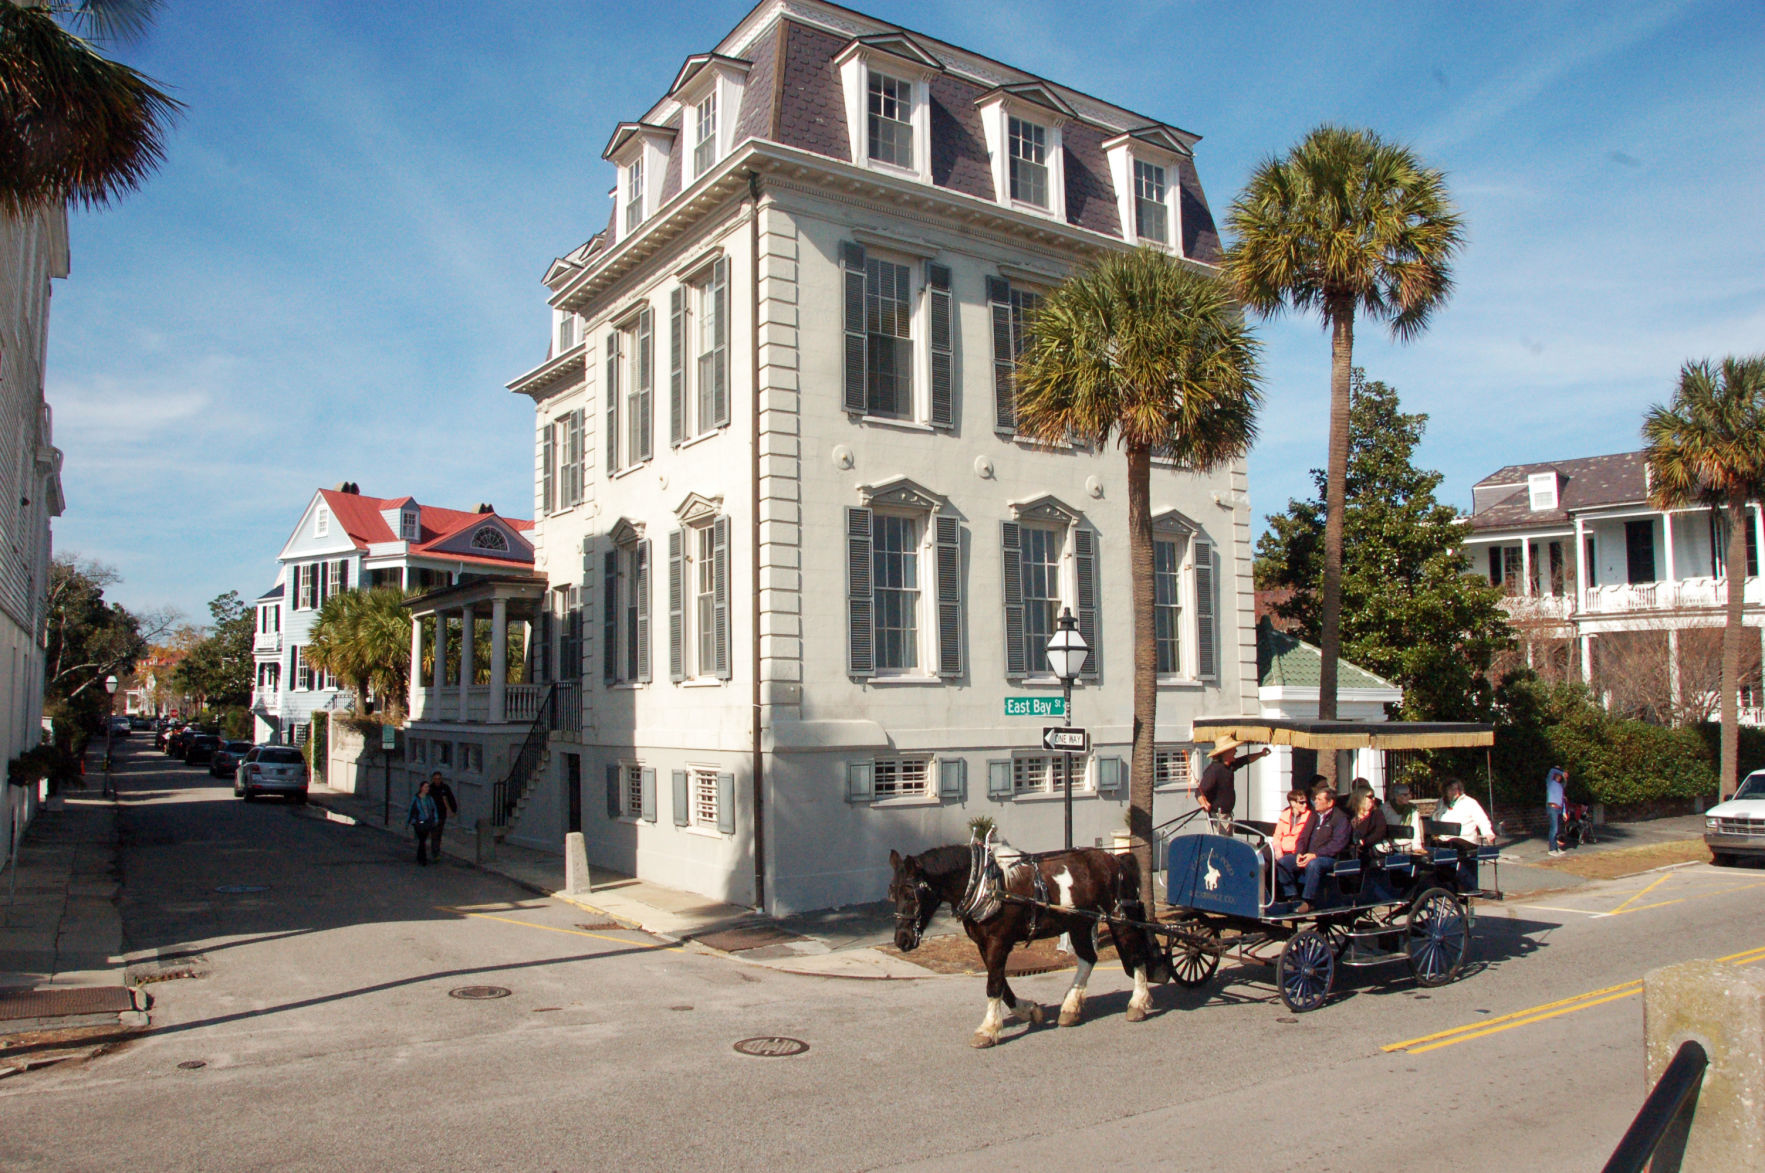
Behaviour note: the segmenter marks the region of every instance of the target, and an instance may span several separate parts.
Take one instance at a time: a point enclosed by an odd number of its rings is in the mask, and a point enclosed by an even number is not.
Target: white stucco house
[[[51,411],[44,394],[51,282],[69,275],[69,246],[65,208],[44,207],[24,216],[0,214],[0,436],[5,436],[0,471],[0,565],[0,754],[6,762],[41,742],[45,660],[44,621],[51,555],[50,522],[66,508],[61,481],[62,452],[53,444]],[[36,788],[6,786],[6,838],[0,845],[0,865],[9,859],[15,830],[31,820],[39,797]]]
[[[1146,244],[1211,269],[1220,244],[1195,168],[1198,135],[926,36],[816,0],[765,0],[721,40],[686,60],[652,105],[612,129],[604,154],[616,176],[608,225],[545,272],[551,356],[510,385],[535,403],[536,564],[545,576],[538,673],[579,696],[550,718],[510,836],[551,846],[580,829],[594,863],[705,895],[783,912],[880,898],[889,854],[967,838],[966,821],[983,813],[1026,850],[1059,846],[1063,827],[1055,759],[1041,748],[1043,719],[1005,716],[1007,697],[1060,695],[1042,651],[1061,610],[1070,608],[1093,652],[1073,705],[1094,749],[1076,761],[1076,842],[1106,840],[1124,821],[1132,703],[1125,462],[1118,451],[1037,450],[1014,429],[1012,374],[1027,311],[1069,272],[1106,252]],[[1158,541],[1160,818],[1188,808],[1197,759],[1189,722],[1199,714],[1257,710],[1247,477],[1242,463],[1205,477],[1157,465],[1151,486]]]
[[[348,481],[335,489],[315,491],[280,553],[274,585],[256,600],[254,716],[256,741],[305,742],[314,713],[348,702],[331,676],[308,663],[303,653],[319,608],[328,597],[351,589],[389,585],[409,590],[441,588],[479,577],[532,574],[533,558],[529,520],[501,517],[487,504],[469,512],[420,504],[412,497],[380,498],[363,495],[356,484]]]

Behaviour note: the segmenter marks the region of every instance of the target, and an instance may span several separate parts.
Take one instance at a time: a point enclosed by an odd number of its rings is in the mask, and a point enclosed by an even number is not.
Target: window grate
[[[1192,787],[1191,754],[1189,748],[1158,748],[1154,754],[1154,785],[1159,788],[1172,787]]]
[[[696,769],[693,773],[693,797],[692,808],[695,825],[713,828],[718,828],[718,776],[715,770]]]
[[[641,765],[634,763],[627,763],[622,766],[625,807],[624,813],[627,817],[636,818],[641,816],[643,808],[643,771]]]
[[[930,791],[930,758],[899,758],[895,759],[878,759],[873,764],[873,791],[875,799],[927,796]]]

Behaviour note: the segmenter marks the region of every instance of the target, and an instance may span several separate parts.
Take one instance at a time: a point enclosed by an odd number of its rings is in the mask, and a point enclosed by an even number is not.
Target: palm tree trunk
[[[1742,642],[1745,632],[1742,618],[1746,567],[1746,502],[1744,494],[1731,499],[1725,512],[1727,541],[1725,573],[1727,590],[1726,615],[1721,661],[1719,796],[1726,797],[1736,792],[1738,779],[1738,693]]]
[[[1133,852],[1140,871],[1141,898],[1149,912],[1155,907],[1153,889],[1153,829],[1154,743],[1157,699],[1153,559],[1153,545],[1150,504],[1150,447],[1132,444],[1127,448],[1128,488],[1128,517],[1131,599],[1134,640],[1133,713],[1130,784],[1129,827]]]
[[[1320,687],[1317,717],[1326,720],[1337,718],[1338,665],[1341,643],[1341,589],[1347,466],[1350,446],[1350,387],[1352,363],[1354,306],[1351,299],[1334,297],[1328,311],[1332,327],[1331,405],[1326,492],[1325,559],[1323,576]],[[1320,756],[1319,771],[1334,788],[1337,781],[1337,755],[1332,752]]]

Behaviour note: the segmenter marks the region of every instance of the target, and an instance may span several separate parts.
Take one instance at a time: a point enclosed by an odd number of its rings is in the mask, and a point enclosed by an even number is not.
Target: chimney
[[[352,495],[359,495],[359,485],[351,481],[343,481],[336,485],[334,491]]]
[[[475,507],[475,513],[480,514],[494,514],[495,510],[493,504],[482,502]]]

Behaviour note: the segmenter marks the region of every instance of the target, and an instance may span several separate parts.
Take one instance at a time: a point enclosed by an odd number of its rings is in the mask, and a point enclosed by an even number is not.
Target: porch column
[[[437,704],[445,685],[445,665],[448,641],[448,623],[446,611],[437,609],[434,615],[436,629],[433,644],[434,661],[432,674],[433,688],[433,696]]]
[[[407,719],[415,714],[417,694],[422,682],[422,670],[421,661],[423,616],[413,614],[412,618],[411,657],[409,672],[410,703],[407,707]]]
[[[1668,634],[1670,700],[1676,712],[1682,707],[1682,685],[1680,667],[1680,652],[1679,630],[1673,627]]]
[[[459,688],[460,718],[463,722],[468,719],[468,703],[469,691],[475,678],[475,607],[468,605],[462,608],[462,628],[460,662],[461,666]]]
[[[1755,537],[1755,547],[1759,557],[1765,558],[1765,517],[1759,505],[1755,504],[1750,506]],[[1746,596],[1743,592],[1743,601]]]
[[[1664,563],[1666,580],[1669,584],[1676,582],[1676,575],[1673,537],[1672,516],[1670,512],[1663,511],[1662,516],[1665,558]]]
[[[490,650],[490,673],[488,722],[494,724],[502,723],[506,716],[507,634],[507,600],[497,596],[492,603],[492,644]]]
[[[1588,586],[1588,568],[1586,564],[1586,545],[1583,519],[1577,515],[1575,522],[1573,555],[1576,568],[1576,614],[1584,613],[1586,609],[1586,594]]]
[[[1522,556],[1521,588],[1519,593],[1525,596],[1531,596],[1533,592],[1531,588],[1532,578],[1531,550],[1532,542],[1530,538],[1522,538],[1520,545]]]
[[[1590,686],[1592,682],[1592,644],[1590,635],[1583,635],[1580,640],[1581,656],[1581,676],[1584,684]]]

